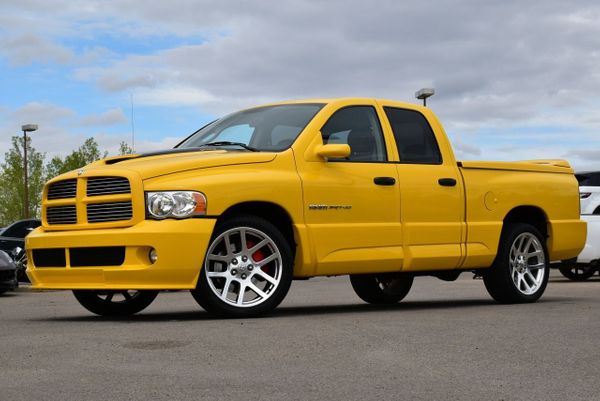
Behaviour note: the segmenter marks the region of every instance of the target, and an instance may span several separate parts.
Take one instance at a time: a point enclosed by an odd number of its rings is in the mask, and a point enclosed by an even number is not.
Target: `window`
[[[600,173],[596,172],[591,172],[589,173],[584,173],[576,174],[576,177],[579,183],[579,186],[600,186]]]
[[[424,116],[417,111],[401,109],[389,107],[384,107],[385,111],[393,131],[400,158],[400,163],[429,164],[441,164],[442,160],[437,142],[434,134],[429,124]]]
[[[325,144],[348,144],[351,149],[351,153],[347,160],[358,162],[382,162],[387,160],[385,145],[378,118],[375,109],[370,106],[354,106],[341,109],[334,113],[321,130],[323,142]]]
[[[249,143],[252,135],[255,129],[247,124],[243,124],[229,127],[220,132],[219,139],[221,141],[229,141],[234,142]]]
[[[295,140],[305,127],[324,105],[320,104],[310,104],[292,104],[260,107],[246,110],[235,113],[218,120],[202,128],[178,145],[179,148],[199,147],[212,142],[240,142],[263,151],[281,151],[287,149]]]

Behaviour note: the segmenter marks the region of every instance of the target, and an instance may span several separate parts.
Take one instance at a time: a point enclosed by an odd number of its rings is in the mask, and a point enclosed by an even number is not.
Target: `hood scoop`
[[[200,152],[198,151],[214,150],[212,149],[188,148],[176,148],[174,149],[170,149],[158,151],[139,154],[123,155],[105,159],[105,164],[108,165],[116,164],[126,160],[142,158],[147,157],[164,155],[181,153]]]

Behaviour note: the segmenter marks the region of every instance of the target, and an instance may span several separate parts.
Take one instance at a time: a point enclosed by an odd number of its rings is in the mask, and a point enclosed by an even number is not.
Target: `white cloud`
[[[427,103],[437,112],[454,139],[458,156],[494,158],[569,157],[577,164],[599,163],[579,151],[600,146],[598,107],[600,103],[600,53],[597,40],[600,35],[600,4],[596,1],[479,2],[474,0],[407,3],[396,1],[368,2],[277,0],[255,2],[233,1],[217,3],[199,0],[180,0],[141,3],[135,0],[73,2],[65,0],[51,3],[39,0],[5,0],[0,7],[0,40],[12,41],[30,36],[23,46],[0,48],[0,52],[15,63],[29,63],[47,49],[51,50],[40,59],[73,63],[75,79],[92,83],[105,92],[133,92],[137,106],[193,106],[205,112],[223,114],[238,108],[279,99],[340,96],[375,96],[415,102],[414,92],[421,87],[435,86],[437,94]],[[151,41],[156,38],[176,37],[186,44],[165,46],[160,51],[115,55],[110,49],[90,51],[88,62],[79,51],[65,48],[64,39],[94,39],[100,34],[110,37]],[[515,151],[502,151],[514,143]]]
[[[43,125],[55,124],[67,118],[73,117],[75,113],[72,109],[62,106],[48,103],[38,102],[30,102],[17,109],[9,112],[7,109],[10,119],[18,124],[23,124],[33,122]]]
[[[34,62],[45,63],[56,63],[65,64],[69,62],[73,59],[73,52],[69,49],[61,45],[57,44],[38,36],[30,34],[25,34],[20,36],[4,38],[0,40],[0,47],[7,58],[12,65],[26,65]]]
[[[84,117],[80,119],[79,124],[83,126],[103,126],[119,124],[127,122],[128,120],[121,109],[112,109],[104,112],[98,115],[89,115]]]
[[[474,145],[463,142],[462,138],[457,137],[452,140],[453,148],[455,152],[458,159],[463,158],[470,156],[479,156],[483,153],[480,148]]]

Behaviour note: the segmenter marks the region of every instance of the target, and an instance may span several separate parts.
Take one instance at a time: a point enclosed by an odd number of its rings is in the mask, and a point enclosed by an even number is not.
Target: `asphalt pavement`
[[[265,318],[234,320],[213,319],[203,312],[188,292],[162,292],[154,303],[141,314],[125,319],[106,319],[89,314],[67,291],[35,292],[25,288],[0,297],[0,400],[7,400],[428,400],[600,400],[600,275],[584,283],[570,282],[554,271],[544,297],[533,305],[496,305],[487,294],[481,280],[472,280],[472,274],[464,274],[454,283],[426,277],[418,278],[406,300],[392,307],[367,306],[355,296],[346,277],[314,279],[294,282],[286,300],[274,313]]]

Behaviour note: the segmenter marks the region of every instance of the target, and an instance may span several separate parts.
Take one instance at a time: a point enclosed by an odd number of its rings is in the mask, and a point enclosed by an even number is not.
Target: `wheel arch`
[[[217,225],[235,216],[242,215],[251,215],[265,219],[277,227],[287,240],[294,254],[296,249],[296,241],[293,226],[293,222],[291,217],[287,210],[278,204],[265,201],[248,201],[233,205],[226,209],[218,218]]]
[[[528,206],[518,206],[509,211],[503,220],[503,229],[507,227],[508,224],[513,223],[524,223],[529,224],[538,229],[545,239],[547,239],[549,234],[548,225],[548,219],[546,213],[540,207],[527,205]]]

